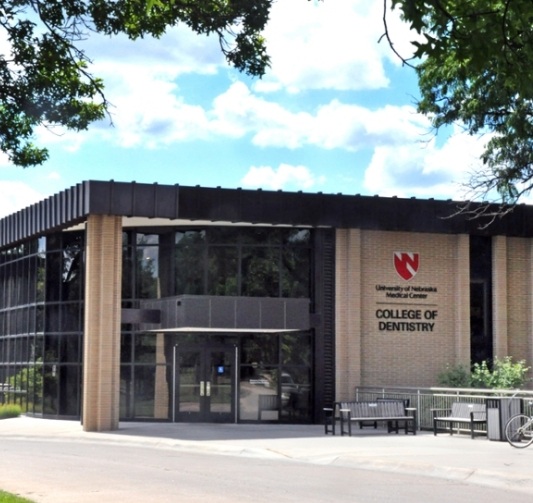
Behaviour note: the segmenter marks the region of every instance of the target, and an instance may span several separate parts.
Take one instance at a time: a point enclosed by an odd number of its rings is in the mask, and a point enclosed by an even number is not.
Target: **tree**
[[[460,124],[471,135],[486,135],[487,141],[482,157],[484,169],[472,175],[469,186],[477,197],[484,199],[497,192],[496,201],[504,205],[513,204],[533,187],[533,4],[527,0],[391,0],[391,7],[400,9],[403,18],[420,37],[414,42],[415,49],[412,58],[402,57],[403,61],[415,67],[418,74],[421,98],[418,104],[419,111],[431,117],[433,125],[436,129],[453,124]],[[388,35],[385,16],[385,28]]]
[[[111,36],[123,33],[133,40],[146,36],[160,37],[168,27],[183,23],[199,34],[214,34],[218,37],[221,49],[228,62],[239,70],[254,76],[263,75],[269,63],[262,32],[267,22],[272,0],[10,0],[1,0],[0,5],[0,27],[10,47],[9,53],[0,54],[0,150],[6,153],[14,164],[25,167],[43,163],[48,157],[47,150],[34,144],[32,140],[35,127],[42,125],[51,127],[59,125],[77,131],[86,129],[90,123],[105,117],[108,104],[104,92],[104,82],[89,72],[90,57],[78,46],[92,31]]]

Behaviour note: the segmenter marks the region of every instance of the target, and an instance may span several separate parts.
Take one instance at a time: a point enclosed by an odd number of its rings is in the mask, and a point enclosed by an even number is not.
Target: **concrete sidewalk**
[[[465,481],[496,487],[512,487],[533,494],[533,448],[515,449],[506,442],[491,441],[481,436],[473,440],[467,434],[453,435],[442,433],[435,437],[432,432],[418,432],[416,436],[401,434],[388,434],[383,430],[366,429],[357,431],[352,437],[324,435],[324,427],[319,425],[219,424],[172,423],[120,423],[119,431],[99,433],[84,432],[79,422],[23,417],[0,421],[0,442],[3,437],[31,439],[35,438],[61,440],[72,442],[113,443],[148,446],[159,449],[176,449],[220,455],[234,455],[265,458],[283,458],[305,463],[328,464],[374,470],[391,471]]]

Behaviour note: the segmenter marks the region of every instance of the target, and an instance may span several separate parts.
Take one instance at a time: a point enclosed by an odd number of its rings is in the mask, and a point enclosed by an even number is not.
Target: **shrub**
[[[513,389],[522,388],[528,380],[528,374],[530,367],[526,366],[525,360],[513,362],[512,357],[508,356],[501,359],[495,358],[492,363],[485,361],[473,365],[471,370],[463,364],[453,365],[446,365],[446,369],[437,376],[438,382],[440,386],[456,388],[459,387],[468,388]]]
[[[462,364],[452,365],[447,364],[444,371],[441,372],[437,377],[439,385],[444,387],[461,388],[467,388],[471,387],[471,371],[467,366]]]
[[[472,387],[499,389],[514,389],[523,387],[528,380],[527,375],[530,369],[526,364],[525,360],[513,362],[512,357],[508,356],[501,359],[495,358],[492,364],[492,370],[486,361],[474,364],[472,371]]]
[[[0,405],[0,419],[4,419],[17,417],[21,415],[21,410],[20,406],[12,404],[6,404],[4,405]]]

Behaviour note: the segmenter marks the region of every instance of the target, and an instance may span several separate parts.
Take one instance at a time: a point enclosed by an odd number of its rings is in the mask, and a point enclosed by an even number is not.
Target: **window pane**
[[[279,396],[278,376],[280,374],[276,368],[265,367],[257,368],[254,366],[241,366],[239,383],[240,389],[239,420],[268,421],[276,421],[280,419],[280,411],[278,406],[276,410],[271,410],[282,403]],[[270,406],[264,406],[269,403]]]
[[[210,244],[235,244],[239,241],[240,229],[231,227],[216,227],[214,228],[210,228],[208,232],[208,240]]]
[[[294,246],[296,245],[309,246],[311,241],[311,233],[310,229],[290,229],[285,232],[284,237],[284,244]]]
[[[80,414],[78,405],[80,400],[80,389],[79,368],[76,366],[60,366],[59,369],[60,380],[59,409],[58,413],[61,415],[75,416]]]
[[[132,356],[132,344],[133,336],[130,334],[122,334],[121,339],[121,363],[128,363],[132,362],[133,357]]]
[[[292,333],[290,334],[282,334],[281,339],[281,354],[282,362],[285,364],[306,365],[311,366],[312,360],[312,349],[311,338],[309,335],[300,333]]]
[[[159,272],[159,251],[158,247],[152,246],[138,246],[137,251],[136,269],[137,281],[137,298],[159,298],[159,284],[158,280]]]
[[[187,294],[200,295],[204,293],[204,260],[205,248],[196,246],[180,246],[176,248],[176,295]]]
[[[135,349],[134,347],[135,355],[135,362],[140,363],[151,363],[155,362],[156,350],[156,334],[139,334],[135,336]]]
[[[208,295],[238,295],[238,251],[236,247],[217,246],[209,248],[208,258],[209,262],[208,287]]]
[[[305,298],[310,297],[310,251],[306,248],[284,248],[282,255],[282,297]]]
[[[280,297],[279,284],[280,280],[279,275],[279,248],[251,247],[243,247],[242,270],[242,296]]]
[[[281,244],[283,230],[271,228],[251,227],[250,228],[241,228],[241,239],[244,244],[279,245]]]
[[[77,335],[62,335],[60,343],[60,362],[76,363],[80,362],[80,337]]]
[[[205,244],[205,230],[188,230],[186,231],[180,231],[176,233],[175,243],[178,245],[183,246],[200,245]]]
[[[278,335],[270,334],[251,334],[242,337],[242,347],[241,362],[258,366],[265,364],[277,364],[279,351],[278,348]]]
[[[135,366],[135,386],[134,395],[135,399],[134,414],[136,418],[150,417],[149,418],[154,417],[155,378],[155,366]]]
[[[43,413],[46,414],[56,415],[58,413],[57,404],[58,391],[57,370],[57,364],[45,365],[44,368],[43,395]]]
[[[133,414],[132,410],[132,406],[133,384],[131,371],[132,367],[129,365],[122,365],[120,369],[120,410],[119,415],[120,419],[131,418]]]
[[[281,380],[282,416],[294,422],[306,422],[310,420],[311,416],[311,373],[309,368],[302,368],[286,367],[281,371]]]
[[[62,300],[66,301],[73,300],[78,300],[82,298],[82,289],[83,273],[82,268],[83,258],[82,254],[83,250],[81,239],[81,236],[69,236],[72,241],[69,245],[65,247],[63,251],[62,296]],[[77,237],[77,239],[72,238]]]
[[[74,332],[81,331],[83,326],[83,321],[80,310],[80,305],[77,303],[72,303],[68,304],[64,304],[61,306],[62,324],[62,332]]]

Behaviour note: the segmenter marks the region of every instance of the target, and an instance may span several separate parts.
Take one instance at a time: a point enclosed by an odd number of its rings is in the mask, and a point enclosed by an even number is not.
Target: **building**
[[[523,205],[486,228],[460,215],[453,216],[459,203],[448,201],[257,191],[93,181],[86,181],[0,220],[0,400],[19,403],[26,413],[44,417],[81,419],[86,431],[116,430],[119,420],[208,421],[247,422],[260,421],[312,423],[322,421],[322,408],[336,399],[351,398],[357,385],[432,386],[446,364],[466,363],[506,355],[533,362],[533,208]]]

